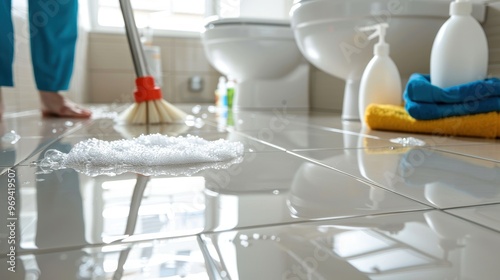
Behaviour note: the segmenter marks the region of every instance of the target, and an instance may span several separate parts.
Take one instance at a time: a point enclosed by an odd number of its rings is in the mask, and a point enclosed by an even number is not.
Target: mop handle
[[[135,71],[137,77],[141,77],[150,76],[148,69],[139,34],[136,26],[132,8],[130,0],[119,0],[125,25],[126,33],[133,60]]]

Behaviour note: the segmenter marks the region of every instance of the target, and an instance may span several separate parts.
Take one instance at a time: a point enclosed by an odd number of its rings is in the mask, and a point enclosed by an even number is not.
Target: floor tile
[[[340,113],[325,112],[317,111],[293,111],[289,110],[286,115],[289,120],[295,123],[299,123],[311,126],[342,130],[347,130],[353,132],[359,132],[361,128],[361,123],[358,121],[346,121],[342,120]]]
[[[58,139],[54,137],[46,137],[42,138],[38,137],[34,138],[22,137],[13,144],[4,142],[0,144],[0,171],[8,167],[13,167],[14,165],[21,164],[25,165],[28,164],[24,161],[28,158],[38,153],[45,147]]]
[[[283,109],[276,109],[269,111],[247,111],[243,110],[237,111],[233,111],[231,115],[232,120],[230,125],[225,126],[237,131],[268,131],[279,132],[285,130],[301,129],[308,126],[299,122],[295,122],[296,117],[290,114],[290,111]]]
[[[27,137],[58,137],[64,134],[69,134],[76,130],[89,124],[90,124],[91,120],[84,119],[80,120],[79,119],[53,118],[43,118],[38,114],[27,114],[29,115],[13,118],[5,118],[0,123],[0,135],[2,136],[12,131],[22,138]]]
[[[460,154],[462,155],[474,157],[493,161],[500,162],[500,145],[495,145],[490,144],[486,145],[477,145],[459,146],[455,146],[437,147],[436,149],[443,151]]]
[[[332,279],[332,275],[340,279],[478,279],[496,279],[499,272],[497,261],[500,250],[500,207],[500,164],[498,140],[378,131],[363,128],[360,122],[343,121],[339,113],[291,110],[285,108],[263,111],[222,111],[210,105],[182,104],[175,105],[190,115],[184,124],[147,125],[123,125],[113,121],[123,104],[91,105],[94,115],[90,120],[53,119],[41,118],[38,110],[5,114],[0,129],[0,220],[5,222],[0,229],[0,279],[112,279],[121,257],[127,257],[121,279]],[[229,163],[162,167],[156,176],[139,175],[143,170],[111,166],[96,170],[120,175],[85,175],[97,171],[89,166],[74,169],[42,170],[39,161],[49,148],[68,153],[74,145],[90,138],[112,141],[154,133],[173,136],[195,135],[207,140],[223,139],[242,142],[246,150],[243,157]],[[9,241],[15,239],[19,273],[7,274]],[[414,139],[423,141],[423,147],[403,142]],[[198,235],[203,236],[203,247],[198,245]]]
[[[450,209],[446,211],[450,213],[468,220],[473,222],[493,229],[500,232],[500,204],[493,204],[491,205],[477,206],[461,208]]]
[[[259,140],[290,151],[294,151],[314,149],[345,149],[362,148],[363,146],[361,139],[365,139],[366,137],[356,134],[348,134],[335,131],[329,131],[312,127],[305,126],[299,129],[283,130],[276,130],[244,131],[244,133]],[[386,139],[381,139],[375,137],[369,138],[372,146],[375,147],[384,147],[401,146],[400,144],[392,143]]]
[[[500,234],[490,230],[438,211],[428,211],[366,217],[240,230],[204,235],[203,240],[211,254],[211,260],[221,279],[409,279],[477,279],[480,274],[480,279],[496,279],[500,271],[497,260],[500,256]]]
[[[18,118],[6,118],[0,122],[0,174],[5,172],[6,167],[13,167],[14,165],[21,164],[29,157],[37,153],[47,145],[64,135],[68,135],[77,130],[89,124],[88,120],[81,120],[58,119],[52,120],[43,119],[38,115],[29,114]]]
[[[117,123],[112,119],[100,119],[92,121],[92,124],[82,128],[71,134],[74,136],[89,136],[98,138],[101,136],[111,134],[120,134],[124,138],[130,138],[139,136],[142,134],[154,134],[159,133],[164,135],[173,136],[184,134],[194,134],[206,132],[218,132],[218,128],[214,124],[194,121],[191,123],[186,124],[182,123],[177,124],[162,124],[140,125],[132,125]]]
[[[243,163],[230,169],[226,174],[218,172],[204,171],[199,174],[205,176],[208,194],[212,196],[210,203],[214,203],[220,210],[217,219],[216,229],[229,229],[236,226],[252,226],[268,224],[288,223],[313,219],[331,218],[379,213],[425,209],[426,207],[413,201],[393,194],[380,188],[375,187],[316,164],[295,159],[284,154],[268,153],[249,154]],[[272,168],[274,172],[264,172]]]
[[[468,206],[500,202],[500,165],[494,162],[441,152],[430,149],[406,148],[370,148],[368,149],[324,150],[297,152],[297,154],[318,162],[335,169],[344,172],[362,180],[366,180],[384,188],[434,207],[441,208]]]
[[[185,279],[211,279],[205,265],[205,261],[196,237],[149,241],[145,242],[88,247],[61,251],[43,252],[19,255],[15,257],[13,263],[7,261],[11,258],[4,255],[0,256],[0,279],[7,279],[11,280],[20,279],[62,279],[66,280],[89,279]],[[13,270],[11,263],[16,265]]]
[[[239,142],[243,144],[245,148],[245,152],[272,152],[283,151],[279,149],[264,142],[259,141],[236,131],[225,131],[223,132],[202,132],[195,134],[190,134],[204,139],[208,141],[215,141],[221,139],[226,140],[230,142]],[[186,136],[191,133],[186,133],[179,136]]]
[[[287,223],[316,219],[333,218],[426,209],[428,207],[385,190],[359,181],[331,169],[304,160],[284,152],[264,152],[260,153],[247,153],[241,163],[232,165],[226,169],[207,169],[191,176],[159,176],[149,177],[128,173],[116,176],[104,176],[90,177],[69,169],[56,170],[51,173],[41,175],[34,166],[22,166],[15,169],[16,201],[18,207],[13,215],[18,219],[22,250],[61,248],[89,244],[102,244],[117,240],[136,241],[154,238],[175,237],[245,227]],[[7,194],[0,202],[0,209],[9,209]],[[0,239],[0,254],[7,250],[6,239]],[[0,220],[5,220],[9,217],[6,211],[0,211]],[[5,173],[0,180],[7,183],[10,174]],[[0,228],[0,236],[7,236],[7,228]],[[5,185],[1,192],[9,193]]]
[[[468,137],[450,137],[428,134],[422,134],[403,132],[396,132],[373,130],[362,126],[362,124],[358,121],[348,121],[342,120],[340,114],[334,114],[326,112],[316,112],[288,112],[288,120],[293,123],[305,124],[311,127],[337,132],[347,132],[351,134],[361,135],[372,138],[381,139],[408,138],[415,138],[420,139],[425,142],[426,146],[432,146],[468,145],[489,144],[496,143],[497,141],[493,139],[489,139]]]
[[[416,138],[421,140],[425,142],[426,146],[435,147],[447,146],[464,145],[472,145],[489,144],[496,143],[496,139],[491,139],[471,137],[452,137],[439,135],[402,132],[383,131],[373,130],[368,128],[364,128],[359,131],[360,135],[361,134],[373,137],[377,137],[382,139],[405,138]]]

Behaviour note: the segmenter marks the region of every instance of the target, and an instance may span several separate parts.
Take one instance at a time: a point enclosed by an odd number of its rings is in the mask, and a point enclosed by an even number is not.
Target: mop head
[[[140,77],[136,79],[136,85],[137,89],[134,93],[135,103],[120,114],[117,119],[129,124],[147,124],[170,123],[176,123],[183,122],[187,116],[187,114],[173,105],[163,99],[160,88],[155,86],[153,77],[147,76],[145,77]]]

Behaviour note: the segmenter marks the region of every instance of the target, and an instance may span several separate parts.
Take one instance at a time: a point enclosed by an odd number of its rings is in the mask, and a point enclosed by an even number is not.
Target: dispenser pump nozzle
[[[385,40],[386,30],[389,26],[388,23],[379,23],[381,24],[377,24],[360,28],[359,30],[362,31],[370,31],[374,30],[376,32],[374,32],[367,38],[370,40],[375,39],[373,38],[379,37],[379,41],[375,45],[374,50],[374,54],[377,55],[381,55],[388,56],[389,54],[389,46]]]

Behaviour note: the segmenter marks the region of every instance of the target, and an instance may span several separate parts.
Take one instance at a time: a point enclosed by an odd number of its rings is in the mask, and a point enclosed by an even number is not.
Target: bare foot
[[[53,92],[44,91],[40,91],[40,96],[42,103],[42,112],[43,116],[50,117],[57,117],[64,118],[62,117],[73,118],[89,118],[91,115],[91,111],[82,107],[81,107],[67,98],[57,93]]]

